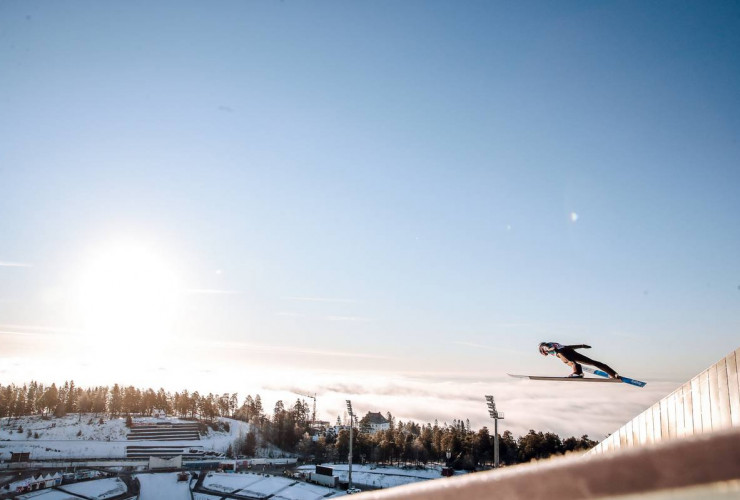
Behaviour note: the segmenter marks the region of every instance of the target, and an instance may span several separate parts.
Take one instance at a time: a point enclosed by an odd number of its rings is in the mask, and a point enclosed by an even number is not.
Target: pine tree
[[[238,406],[238,398],[237,393],[233,393],[230,397],[229,399],[228,412],[229,412],[228,416],[233,417],[235,413]]]
[[[37,393],[38,391],[38,386],[36,382],[32,381],[29,385],[27,394],[26,399],[26,414],[31,415],[35,415],[38,411],[37,406],[39,397]]]
[[[109,413],[110,411],[111,416],[115,416],[119,415],[122,409],[122,395],[121,390],[118,384],[114,384],[110,394]]]
[[[52,384],[44,393],[42,397],[42,403],[43,414],[45,415],[49,412],[55,411],[58,405],[58,391],[56,386],[53,382]]]
[[[245,440],[244,447],[242,451],[242,455],[243,454],[250,457],[255,455],[256,451],[257,443],[255,433],[250,431],[247,435]]]
[[[12,408],[13,394],[13,390],[11,386],[7,386],[3,387],[0,384],[0,418],[6,417],[11,415]]]
[[[73,380],[70,382],[66,397],[65,408],[67,413],[74,413],[78,411],[77,402],[77,391]]]
[[[13,411],[13,416],[20,417],[26,415],[26,393],[27,391],[25,387],[17,392],[17,393]]]

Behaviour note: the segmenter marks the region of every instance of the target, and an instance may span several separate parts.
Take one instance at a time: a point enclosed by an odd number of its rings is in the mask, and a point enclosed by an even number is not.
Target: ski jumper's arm
[[[584,344],[581,344],[577,345],[571,345],[565,346],[572,349],[580,349],[582,348],[589,349],[592,347],[589,345]]]

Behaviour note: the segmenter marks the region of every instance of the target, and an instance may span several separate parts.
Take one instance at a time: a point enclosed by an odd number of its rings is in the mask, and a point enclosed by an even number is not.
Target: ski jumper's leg
[[[581,365],[577,363],[573,355],[577,355],[578,353],[571,349],[565,348],[559,350],[556,356],[571,367],[573,371],[572,373],[578,375],[582,375],[583,371]]]
[[[594,366],[602,370],[608,374],[612,378],[617,378],[617,372],[607,365],[598,361],[589,358],[579,353],[574,351],[574,360],[578,362]]]

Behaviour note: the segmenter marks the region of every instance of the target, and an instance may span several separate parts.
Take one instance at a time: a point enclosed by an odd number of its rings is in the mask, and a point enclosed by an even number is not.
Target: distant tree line
[[[443,463],[454,468],[472,470],[481,465],[491,465],[494,459],[494,438],[485,426],[478,431],[471,430],[469,421],[453,420],[452,424],[434,422],[423,425],[413,422],[397,422],[389,412],[387,418],[390,422],[390,428],[372,434],[353,427],[353,462],[413,464]],[[585,435],[580,438],[570,437],[562,440],[557,434],[537,432],[531,429],[528,434],[515,439],[509,430],[499,435],[499,459],[501,464],[510,465],[574,451],[588,450],[596,444]],[[317,441],[306,437],[299,442],[298,449],[303,455],[315,457],[316,462],[331,461],[346,461],[349,454],[349,429],[342,429],[336,438],[321,437]]]
[[[33,415],[61,417],[69,413],[93,413],[101,416],[107,414],[112,417],[136,415],[150,416],[157,412],[211,423],[218,417],[227,417],[250,423],[254,431],[240,437],[229,447],[228,455],[254,456],[258,447],[270,444],[288,453],[295,453],[309,460],[319,462],[346,461],[349,453],[349,429],[342,425],[338,434],[327,432],[316,436],[316,430],[311,428],[309,405],[301,398],[288,406],[282,400],[276,401],[271,415],[265,412],[259,395],[247,395],[240,406],[237,394],[203,395],[185,390],[172,393],[164,390],[142,389],[117,384],[83,389],[75,385],[73,381],[47,386],[33,381],[27,384],[0,386],[0,417],[16,418]],[[401,422],[388,413],[389,429],[371,434],[365,425],[353,428],[353,462],[426,464],[430,462],[443,463],[456,468],[473,470],[480,465],[493,463],[494,455],[494,439],[486,426],[474,432],[470,427],[469,420],[453,420],[452,424]],[[529,431],[526,435],[515,438],[508,430],[499,435],[499,459],[502,464],[511,465],[573,451],[588,450],[597,443],[586,436],[561,439],[556,433]]]
[[[160,388],[157,392],[150,388],[145,390],[129,386],[125,387],[118,384],[83,389],[75,385],[74,381],[67,381],[58,387],[54,383],[48,386],[33,381],[22,386],[11,384],[6,386],[0,385],[0,417],[17,417],[35,415],[60,417],[70,413],[83,413],[108,414],[113,417],[132,414],[150,416],[157,411],[185,418],[196,418],[212,420],[220,416],[228,417],[233,415],[237,408],[237,394],[201,395],[197,392],[190,393],[186,391],[171,393]]]

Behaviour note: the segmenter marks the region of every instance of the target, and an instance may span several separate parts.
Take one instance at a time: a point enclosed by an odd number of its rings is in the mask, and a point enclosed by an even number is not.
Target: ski
[[[584,382],[607,383],[618,383],[623,382],[619,380],[607,378],[608,379],[598,378],[570,377],[556,377],[536,376],[526,375],[508,374],[509,376],[517,378],[521,378],[533,380],[546,381],[565,381]]]
[[[611,380],[619,381],[639,387],[643,387],[647,384],[645,382],[625,377],[623,377],[619,380],[609,378],[609,375],[603,371],[586,366],[582,366],[583,371],[603,377],[608,378]]]

